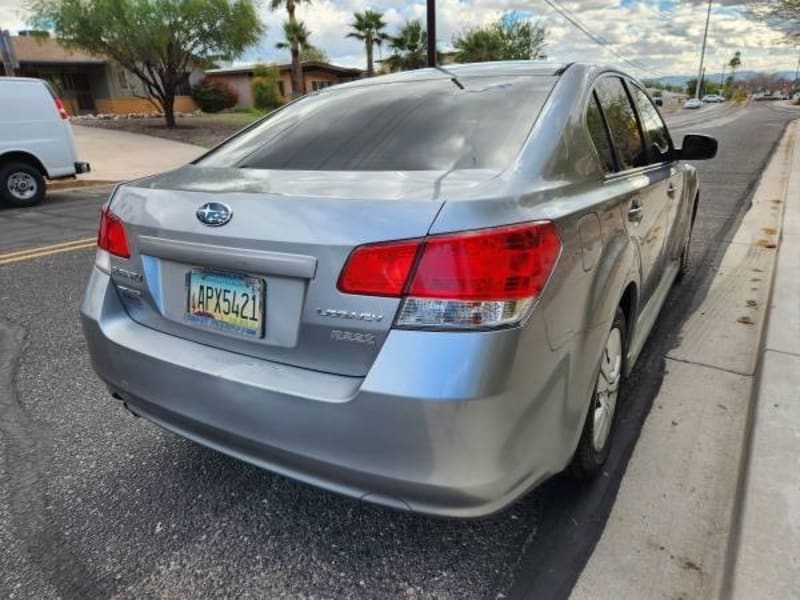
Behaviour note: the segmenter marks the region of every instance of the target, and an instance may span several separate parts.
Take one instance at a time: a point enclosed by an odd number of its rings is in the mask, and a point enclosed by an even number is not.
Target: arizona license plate
[[[264,280],[233,274],[201,270],[193,270],[188,274],[187,281],[188,298],[187,305],[186,320],[193,324],[231,334],[257,338],[263,335],[265,285]]]

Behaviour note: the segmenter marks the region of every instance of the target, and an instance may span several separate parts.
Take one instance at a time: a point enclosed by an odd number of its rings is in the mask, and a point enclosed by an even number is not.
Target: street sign
[[[19,64],[16,58],[11,40],[10,34],[8,30],[0,30],[0,62],[2,62],[3,70],[3,74],[7,76],[13,76],[15,73],[15,69],[19,69]]]

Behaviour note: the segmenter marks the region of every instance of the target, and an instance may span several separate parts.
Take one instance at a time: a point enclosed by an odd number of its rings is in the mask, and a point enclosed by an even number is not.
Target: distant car
[[[702,107],[702,103],[699,99],[695,98],[689,98],[684,105],[683,109],[698,109]]]
[[[72,130],[65,108],[48,83],[40,79],[16,77],[0,77],[0,199],[14,206],[31,206],[43,201],[46,189],[45,178],[52,179],[67,178],[90,171],[89,164],[78,160]]]
[[[726,100],[722,96],[714,94],[706,95],[702,98],[702,103],[722,103]]]
[[[95,262],[80,312],[94,370],[130,411],[193,440],[256,465],[337,492],[397,508],[454,517],[476,517],[498,511],[567,466],[582,476],[600,475],[613,442],[618,401],[672,284],[685,271],[700,189],[696,168],[684,161],[713,158],[718,145],[712,138],[689,134],[678,147],[642,84],[615,69],[518,61],[410,71],[330,87],[287,104],[184,168],[119,186],[102,209]]]

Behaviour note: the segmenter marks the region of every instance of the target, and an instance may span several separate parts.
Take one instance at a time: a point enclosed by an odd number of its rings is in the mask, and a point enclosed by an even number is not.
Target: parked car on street
[[[685,103],[683,107],[685,109],[698,109],[702,107],[702,103],[699,99],[695,98],[689,98]]]
[[[725,98],[719,95],[713,94],[705,95],[702,99],[702,103],[725,103]]]
[[[503,509],[546,478],[567,468],[584,477],[599,474],[613,444],[615,416],[630,373],[672,285],[687,268],[692,227],[701,194],[696,170],[684,161],[713,158],[718,144],[710,137],[688,134],[677,148],[654,103],[637,80],[612,68],[524,61],[426,69],[361,80],[310,94],[277,110],[184,168],[119,186],[102,211],[96,259],[80,312],[94,370],[129,410],[183,436],[253,464],[334,491],[387,506],[452,517],[475,517]]]
[[[39,79],[19,77],[0,77],[0,200],[15,206],[32,206],[44,199],[46,188],[45,178],[52,179],[70,178],[90,170],[88,163],[79,161],[69,120],[63,105],[48,83]]]

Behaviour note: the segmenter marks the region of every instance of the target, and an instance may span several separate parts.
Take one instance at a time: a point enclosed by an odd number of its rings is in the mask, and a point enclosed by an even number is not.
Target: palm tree
[[[383,42],[389,39],[388,35],[382,30],[387,26],[383,19],[383,13],[378,11],[366,10],[362,13],[354,12],[354,21],[350,26],[353,30],[346,37],[352,38],[362,41],[365,45],[367,61],[367,76],[372,78],[375,74],[373,55],[374,45],[381,46]]]
[[[728,64],[732,70],[732,78],[735,82],[736,71],[741,65],[741,51],[736,51],[733,57]]]
[[[302,21],[293,21],[286,20],[283,25],[284,36],[285,40],[276,44],[276,48],[281,49],[289,49],[291,53],[292,65],[292,95],[297,96],[301,95],[306,91],[303,89],[302,68],[302,52],[313,48],[309,41],[311,33]],[[298,65],[300,70],[300,76],[296,78],[294,73],[295,65]]]
[[[385,61],[391,71],[396,71],[421,68],[426,65],[427,53],[427,34],[421,23],[417,18],[406,22],[396,37],[390,38],[389,44],[393,52]]]
[[[302,58],[298,48],[292,48],[292,66],[291,70],[292,96],[302,95],[303,91]],[[269,0],[269,9],[274,12],[280,8],[285,7],[288,15],[288,23],[291,23],[293,28],[298,24],[295,15],[296,6],[305,2],[310,4],[311,0]],[[286,26],[284,26],[284,31],[286,34]],[[287,41],[291,38],[286,37]]]

